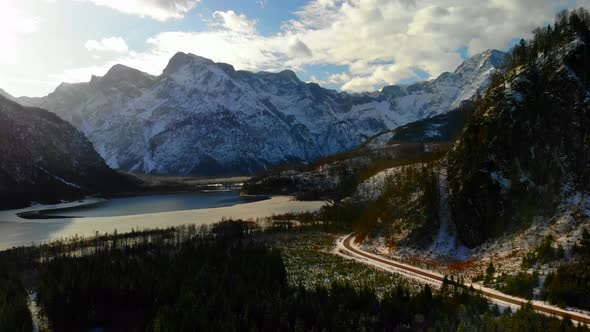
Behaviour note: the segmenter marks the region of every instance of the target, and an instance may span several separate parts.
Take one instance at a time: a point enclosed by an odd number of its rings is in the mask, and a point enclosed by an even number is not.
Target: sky
[[[120,63],[156,75],[160,74],[171,57],[178,51],[204,56],[218,62],[230,63],[237,69],[260,71],[294,70],[303,81],[313,81],[329,88],[353,92],[378,90],[385,85],[406,83],[433,78],[445,71],[453,71],[465,58],[491,48],[505,50],[517,40],[529,37],[532,29],[552,22],[555,13],[563,9],[590,5],[589,0],[291,0],[0,0],[0,87],[15,96],[41,96],[50,93],[62,82],[87,82],[93,75],[102,76],[114,65]]]

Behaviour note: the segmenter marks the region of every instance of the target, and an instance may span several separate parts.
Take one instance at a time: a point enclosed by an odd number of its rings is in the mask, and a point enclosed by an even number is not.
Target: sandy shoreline
[[[8,249],[12,247],[36,244],[64,237],[81,236],[91,236],[97,233],[111,233],[116,230],[120,233],[130,232],[132,229],[137,230],[153,228],[162,228],[190,224],[202,225],[215,223],[224,218],[232,218],[251,219],[289,212],[317,211],[325,202],[320,201],[296,201],[288,196],[276,196],[271,199],[225,207],[135,215],[112,217],[52,219],[44,220],[29,220],[20,218],[16,214],[28,212],[51,209],[58,209],[100,203],[91,199],[69,203],[50,206],[42,206],[16,210],[0,211],[0,250]]]

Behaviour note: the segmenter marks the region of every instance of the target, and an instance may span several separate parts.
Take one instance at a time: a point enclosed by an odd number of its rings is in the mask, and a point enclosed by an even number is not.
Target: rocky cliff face
[[[476,111],[449,157],[449,177],[452,211],[461,237],[468,246],[475,246],[489,238],[530,224],[535,216],[551,215],[559,205],[583,196],[590,188],[590,100],[589,95],[590,46],[583,38],[564,38],[553,51],[540,52],[531,47],[528,61],[523,64],[515,64],[505,75],[494,82],[484,97],[476,103]],[[550,40],[559,40],[560,36],[552,36]],[[532,45],[544,45],[539,40]]]
[[[487,86],[491,74],[503,63],[505,54],[498,51],[489,51],[473,57],[460,66],[454,73],[446,73],[432,81],[403,86],[390,86],[377,93],[349,94],[325,89],[316,84],[301,82],[291,70],[276,73],[236,71],[231,65],[219,63],[190,54],[178,53],[171,60],[160,76],[155,77],[121,65],[115,66],[103,77],[95,77],[88,83],[62,84],[51,94],[42,98],[19,98],[22,103],[49,109],[84,132],[110,167],[141,173],[210,175],[223,175],[252,173],[276,164],[288,161],[311,161],[327,155],[353,148],[375,134],[410,122],[444,113]]]
[[[63,199],[77,198],[87,194],[109,191],[124,185],[125,181],[114,171],[109,168],[95,151],[91,143],[74,127],[54,114],[41,109],[24,107],[0,95],[0,157],[0,208],[4,208],[25,206],[33,202],[53,202]]]

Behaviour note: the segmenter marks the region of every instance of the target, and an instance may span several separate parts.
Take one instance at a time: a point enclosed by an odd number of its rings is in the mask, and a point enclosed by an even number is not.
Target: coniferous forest
[[[2,263],[9,268],[0,280],[0,331],[30,331],[32,319],[27,307],[27,295],[21,282],[33,282],[36,301],[48,331],[80,331],[97,329],[107,331],[355,331],[369,330],[390,331],[418,330],[429,331],[473,330],[486,331],[583,331],[568,321],[562,321],[537,314],[527,306],[513,313],[509,308],[502,313],[475,292],[450,279],[439,289],[431,289],[428,285],[414,291],[400,284],[379,297],[372,288],[358,289],[344,283],[310,289],[288,284],[281,253],[265,244],[259,237],[267,232],[284,232],[276,229],[258,231],[248,223],[228,221],[205,231],[190,227],[117,235],[102,236],[94,239],[55,243],[39,247],[15,249],[1,253]]]

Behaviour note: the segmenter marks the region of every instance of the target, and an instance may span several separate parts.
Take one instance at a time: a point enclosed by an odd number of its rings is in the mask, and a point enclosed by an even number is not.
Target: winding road
[[[444,276],[438,273],[396,261],[364,251],[354,244],[354,235],[351,234],[339,239],[337,245],[339,254],[344,254],[364,263],[384,268],[389,271],[405,275],[429,284],[442,285]],[[511,296],[489,288],[477,283],[468,284],[467,282],[466,287],[472,287],[480,292],[484,297],[493,302],[503,304],[508,304],[514,306],[521,306],[528,303],[538,312],[551,316],[570,319],[575,322],[586,324],[590,324],[590,316],[579,312],[562,309],[539,301],[529,301],[525,299]]]

